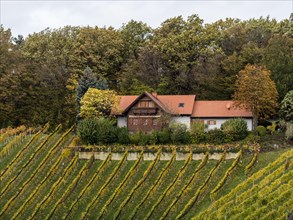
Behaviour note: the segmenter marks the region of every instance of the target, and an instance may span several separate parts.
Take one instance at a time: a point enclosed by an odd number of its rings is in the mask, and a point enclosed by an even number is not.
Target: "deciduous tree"
[[[270,71],[265,68],[260,66],[252,65],[248,64],[245,69],[240,71],[237,78],[236,83],[236,90],[234,94],[235,106],[238,107],[243,108],[252,112],[254,117],[253,123],[253,127],[256,128],[257,124],[257,119],[261,116],[266,118],[275,113],[277,105],[277,101],[278,95],[274,81],[270,77]]]
[[[109,117],[111,113],[111,111],[118,111],[119,109],[119,97],[117,96],[115,91],[111,90],[101,90],[93,88],[89,88],[81,100],[81,108],[80,117],[83,118],[92,118]]]

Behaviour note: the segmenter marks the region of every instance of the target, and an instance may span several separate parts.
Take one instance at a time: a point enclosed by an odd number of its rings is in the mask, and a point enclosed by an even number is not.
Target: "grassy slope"
[[[39,203],[45,201],[44,205],[35,214],[34,219],[45,219],[49,213],[54,213],[52,219],[59,219],[67,217],[67,219],[78,219],[84,214],[85,210],[116,167],[119,161],[110,161],[101,169],[91,185],[86,190],[85,187],[102,165],[102,161],[94,161],[78,160],[71,172],[64,176],[66,169],[74,158],[70,155],[65,156],[57,163],[62,154],[62,148],[69,145],[72,135],[65,138],[41,168],[26,186],[24,190],[19,191],[20,187],[30,178],[35,169],[44,159],[48,152],[56,143],[61,136],[60,133],[52,136],[49,140],[23,170],[13,183],[7,189],[0,198],[0,207],[4,207],[14,195],[20,194],[4,212],[0,219],[11,219],[17,210],[22,210],[20,214],[16,219],[29,219]],[[185,171],[175,180],[176,176],[186,161],[173,161],[159,182],[158,180],[169,161],[159,161],[145,178],[145,172],[151,164],[151,161],[140,161],[133,174],[127,180],[117,195],[104,212],[103,219],[112,219],[122,203],[130,193],[137,182],[144,178],[143,183],[139,186],[121,212],[120,219],[129,219],[133,211],[150,190],[147,200],[138,207],[135,219],[144,219],[148,213],[151,219],[159,219],[162,214],[169,206],[178,193],[188,181],[193,171],[199,165],[200,161],[192,161],[188,163]],[[279,157],[285,150],[261,153],[256,164],[247,177],[244,172],[244,167],[251,161],[252,155],[246,154],[242,159],[242,163],[231,173],[222,189],[214,196],[213,201],[218,201],[222,196],[227,194],[240,183],[244,182],[248,177]],[[224,175],[233,162],[233,160],[223,162],[204,188],[199,197],[184,217],[186,219],[196,216],[212,204],[210,193]],[[215,166],[217,161],[209,160],[169,212],[166,218],[173,219],[180,213],[205,180],[208,174]],[[115,176],[108,184],[89,210],[87,217],[93,218],[97,212],[101,211],[104,205],[135,163],[134,161],[124,161]],[[27,162],[32,154],[47,136],[42,134],[22,153],[21,158],[13,163],[10,171],[4,174],[0,181],[1,190],[5,187],[11,177],[16,175],[18,170]],[[6,165],[17,152],[13,150],[10,154],[2,158]],[[57,168],[49,175],[47,180],[42,185],[42,180],[55,163]],[[40,188],[23,209],[22,204],[30,197],[38,185]],[[24,145],[29,140],[24,138],[21,142],[17,143],[15,149],[21,149],[18,145]],[[168,192],[157,206],[156,203],[163,192]],[[288,181],[284,181],[284,189],[290,193],[286,187],[291,186]],[[62,177],[58,187],[54,188],[54,184]],[[58,201],[60,203],[53,212],[53,207]],[[48,193],[52,193],[48,199],[44,200]],[[68,195],[66,194],[71,186],[72,188]],[[72,211],[68,211],[72,205]],[[149,212],[153,207],[153,213]],[[261,182],[260,178],[256,183]],[[76,180],[76,184],[71,184]]]

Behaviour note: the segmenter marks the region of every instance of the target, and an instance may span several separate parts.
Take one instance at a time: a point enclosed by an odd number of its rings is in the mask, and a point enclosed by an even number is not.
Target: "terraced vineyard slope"
[[[210,207],[194,218],[197,219],[275,219],[287,219],[293,211],[293,158],[293,148],[282,155],[276,160],[264,168],[250,176],[247,180],[240,184],[226,195],[211,204]]]
[[[222,153],[221,160],[211,160],[207,152],[202,161],[193,161],[191,152],[185,161],[176,161],[176,151],[169,161],[160,160],[162,151],[158,150],[154,161],[145,161],[141,151],[138,160],[132,161],[127,160],[127,150],[120,161],[111,160],[111,153],[105,161],[91,159],[87,160],[80,160],[74,151],[68,148],[74,136],[70,129],[61,134],[59,125],[53,132],[48,133],[46,128],[29,134],[24,129],[12,135],[3,135],[0,144],[1,148],[0,161],[0,219],[103,219],[189,219],[193,217],[204,218],[228,218],[243,219],[249,216],[254,219],[264,217],[270,213],[272,216],[283,217],[276,213],[286,213],[292,199],[288,200],[292,192],[292,162],[292,149],[278,158],[279,152],[259,154],[255,163],[254,154],[246,154],[240,151],[236,159],[225,160],[226,152]],[[262,170],[258,171],[277,157],[277,161]],[[250,166],[249,171],[245,169],[253,161],[254,166]],[[274,205],[278,203],[278,209],[273,210]],[[265,204],[269,210],[264,210]],[[241,207],[250,207],[245,210]]]

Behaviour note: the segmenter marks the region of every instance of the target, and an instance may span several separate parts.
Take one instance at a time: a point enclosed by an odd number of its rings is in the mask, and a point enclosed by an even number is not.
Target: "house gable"
[[[131,109],[146,108],[155,108],[159,109],[164,112],[169,113],[171,113],[160,101],[151,94],[147,92],[144,92],[139,96],[126,108],[122,111],[123,116],[124,115],[128,113]],[[153,103],[153,106],[148,105],[147,102],[152,103]],[[145,106],[144,106],[140,104],[145,103],[147,104]]]

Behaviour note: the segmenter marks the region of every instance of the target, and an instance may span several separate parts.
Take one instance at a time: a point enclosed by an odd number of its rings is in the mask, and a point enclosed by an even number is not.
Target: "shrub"
[[[171,139],[172,143],[177,144],[186,144],[190,142],[190,135],[185,124],[179,123],[172,123],[170,126],[171,135]]]
[[[145,134],[140,131],[135,133],[134,133],[130,135],[130,140],[132,144],[137,145],[148,145],[150,142],[150,136],[149,134]]]
[[[97,139],[98,131],[99,127],[98,122],[96,119],[85,119],[81,121],[80,121],[77,127],[77,131],[78,135],[83,143],[86,144],[92,144],[97,143]]]
[[[149,142],[151,145],[155,145],[159,143],[159,132],[155,130],[153,130],[149,135]]]
[[[216,129],[210,130],[208,131],[206,135],[206,140],[208,143],[215,144],[221,144],[225,143],[225,135],[223,131],[219,129],[215,128]]]
[[[101,119],[85,119],[79,122],[77,130],[78,134],[78,135],[83,143],[86,144],[106,144],[113,143],[117,141],[117,128],[113,126],[115,122],[111,120],[103,118],[99,118]]]
[[[206,128],[207,128],[207,125],[201,122],[195,121],[197,122],[192,123],[190,128],[190,132],[192,135],[195,134],[200,134],[204,133]]]
[[[158,132],[158,143],[163,144],[167,144],[171,142],[171,138],[170,131],[166,128],[165,127],[162,131]]]
[[[271,134],[275,133],[276,129],[276,122],[274,122],[269,126],[267,126],[267,130],[270,131]]]
[[[120,127],[122,128],[117,128],[117,142],[120,144],[130,144],[130,139],[128,129],[125,127]]]
[[[288,122],[286,123],[286,127],[285,138],[288,140],[293,140],[293,123]]]
[[[288,122],[293,122],[293,90],[290,90],[285,96],[281,103],[281,106],[279,114],[280,114],[281,118]]]
[[[205,130],[207,127],[207,125],[201,122],[195,122],[191,124],[190,133],[191,142],[195,144],[204,143],[206,141],[206,137]]]
[[[244,144],[252,144],[259,141],[260,140],[260,136],[257,135],[251,132],[244,138],[245,139],[241,142]]]
[[[257,126],[256,131],[259,136],[265,136],[267,133],[267,131],[265,127],[263,126]]]
[[[114,126],[115,122],[115,121],[109,119],[103,118],[101,118],[97,120],[98,124],[98,132],[97,143],[100,144],[106,144],[113,143],[117,141],[117,128]]]
[[[226,141],[236,141],[244,139],[247,135],[248,134],[247,123],[242,119],[230,119],[222,124],[221,127],[226,137]]]

